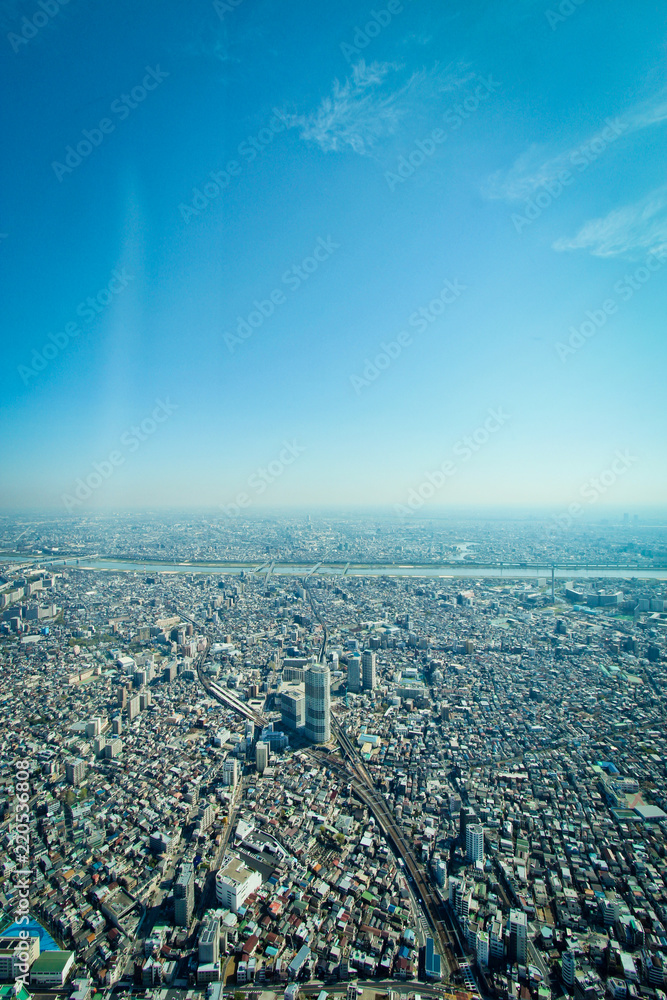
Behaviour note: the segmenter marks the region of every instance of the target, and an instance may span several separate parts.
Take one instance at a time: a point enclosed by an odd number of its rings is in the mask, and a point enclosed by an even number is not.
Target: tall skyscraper
[[[474,823],[466,826],[466,858],[468,863],[473,863],[484,860],[484,827],[480,824]]]
[[[348,666],[347,687],[348,692],[357,693],[361,691],[361,658],[358,654],[354,653],[347,656]]]
[[[305,681],[305,734],[308,740],[315,743],[324,743],[329,741],[331,737],[330,714],[330,673],[328,665],[313,663],[306,672]]]
[[[521,965],[525,965],[527,961],[527,917],[524,911],[517,909],[510,909],[509,920],[509,956],[511,961],[515,961]]]
[[[362,677],[364,690],[374,690],[376,683],[376,654],[370,650],[364,650],[362,657]]]

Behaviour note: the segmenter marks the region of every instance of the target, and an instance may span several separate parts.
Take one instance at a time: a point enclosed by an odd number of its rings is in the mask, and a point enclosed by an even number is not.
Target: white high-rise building
[[[480,824],[471,824],[466,826],[466,856],[467,862],[471,864],[480,861],[484,861],[484,827]]]
[[[370,650],[364,650],[362,657],[362,677],[364,690],[374,690],[376,683],[376,654]]]
[[[329,741],[331,737],[330,710],[330,672],[327,664],[318,664],[313,662],[306,672],[305,679],[305,734],[307,739],[315,743],[324,743]]]
[[[250,894],[260,887],[262,883],[262,878],[260,874],[250,869],[244,864],[239,855],[230,852],[223,860],[222,865],[216,874],[216,899],[225,907],[236,913]]]

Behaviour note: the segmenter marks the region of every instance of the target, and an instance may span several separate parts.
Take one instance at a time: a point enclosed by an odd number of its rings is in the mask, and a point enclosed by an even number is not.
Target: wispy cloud
[[[401,105],[405,87],[393,92],[384,92],[383,85],[390,72],[397,68],[391,64],[375,62],[367,65],[363,60],[353,66],[351,77],[342,82],[335,79],[331,96],[325,97],[315,111],[308,114],[283,114],[286,125],[291,128],[299,128],[303,139],[308,142],[314,142],[327,152],[343,150],[349,148],[361,155],[366,155],[380,137],[392,134],[405,114],[405,108]]]
[[[561,172],[576,166],[577,156],[587,158],[591,161],[597,158],[599,146],[609,143],[605,138],[609,129],[624,137],[661,123],[667,119],[667,96],[662,93],[650,101],[646,101],[636,105],[614,118],[605,119],[596,131],[576,145],[557,153],[549,154],[545,146],[533,145],[520,155],[509,169],[496,171],[483,183],[482,194],[489,199],[511,202],[527,200],[546,183],[556,180]]]
[[[667,250],[667,184],[656,189],[639,201],[611,211],[605,217],[589,220],[573,238],[561,238],[552,245],[556,251],[570,251],[580,249],[588,249],[592,255],[600,257],[631,256],[648,252],[663,252]]]
[[[474,77],[467,64],[462,61],[414,73],[403,84],[396,80],[402,69],[398,64],[379,62],[367,63],[361,60],[353,66],[351,75],[341,83],[337,78],[334,82],[331,95],[324,98],[316,110],[307,114],[283,112],[282,116],[288,128],[300,128],[303,140],[317,144],[325,152],[351,150],[360,155],[368,155],[380,140],[396,133],[400,124],[405,118],[424,111],[430,103],[436,100],[439,93],[457,90]]]

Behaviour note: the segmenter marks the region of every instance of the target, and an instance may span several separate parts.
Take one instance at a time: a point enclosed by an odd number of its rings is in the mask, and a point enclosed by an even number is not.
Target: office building
[[[376,654],[370,650],[365,650],[362,655],[362,678],[363,690],[373,691],[376,685]]]
[[[215,913],[211,912],[207,912],[203,922],[199,937],[198,946],[198,956],[200,964],[214,964],[218,962],[220,954],[220,917]]]
[[[269,744],[262,741],[258,741],[255,750],[255,759],[256,771],[261,774],[265,771],[268,766],[269,760]]]
[[[261,886],[262,879],[260,874],[248,868],[237,854],[230,853],[224,859],[221,867],[216,874],[216,899],[225,907],[236,913],[251,893]]]
[[[191,921],[194,905],[194,869],[192,863],[184,863],[174,887],[175,923],[179,926],[188,928]]]
[[[295,731],[301,728],[305,725],[305,693],[303,684],[299,684],[293,683],[288,690],[281,692],[281,722],[284,727],[289,729]]]
[[[307,739],[315,743],[324,743],[329,741],[331,737],[330,710],[330,674],[329,667],[325,664],[313,663],[306,673],[305,686],[305,734]]]
[[[351,654],[348,656],[347,687],[348,692],[357,693],[361,692],[361,657],[357,654]]]
[[[225,760],[223,767],[223,785],[228,786],[235,786],[238,781],[238,759],[230,757]]]

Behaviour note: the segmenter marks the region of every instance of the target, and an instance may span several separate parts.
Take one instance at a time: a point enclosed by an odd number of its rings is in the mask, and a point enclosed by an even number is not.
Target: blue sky
[[[143,4],[11,0],[0,15],[0,82],[5,100],[0,220],[3,337],[0,505],[79,511],[113,506],[170,505],[287,504],[396,505],[450,460],[455,472],[427,500],[432,504],[568,505],[621,454],[632,456],[598,501],[628,507],[665,502],[667,235],[665,5],[647,2],[630,17],[626,3],[472,0],[464,5],[423,0],[280,4],[267,0]],[[491,432],[485,424],[498,409],[506,416]],[[466,458],[465,436],[477,443]]]

